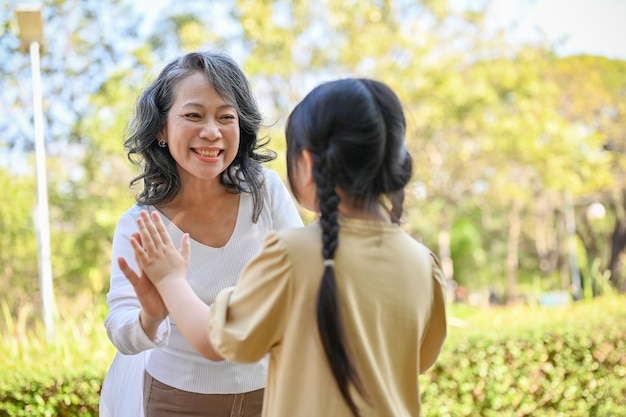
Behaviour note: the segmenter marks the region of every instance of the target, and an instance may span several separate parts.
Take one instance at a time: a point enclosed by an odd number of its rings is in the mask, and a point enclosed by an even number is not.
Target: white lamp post
[[[21,42],[20,52],[24,53],[29,52],[31,61],[33,100],[37,185],[37,193],[38,201],[35,220],[38,237],[39,261],[39,267],[43,312],[43,318],[46,334],[49,340],[54,336],[54,300],[50,251],[50,233],[46,171],[46,163],[43,121],[43,111],[41,87],[40,54],[43,41],[43,23],[40,5],[29,4],[17,5],[15,10],[18,21]]]
[[[576,242],[576,223],[574,209],[575,204],[570,193],[566,192],[564,196],[565,204],[565,213],[566,227],[568,235],[568,248],[572,290],[574,299],[579,300],[582,296],[582,280],[578,264]],[[605,217],[606,211],[604,206],[599,202],[590,203],[586,202],[580,205],[585,205],[589,204],[586,211],[587,217],[591,220],[599,220]]]

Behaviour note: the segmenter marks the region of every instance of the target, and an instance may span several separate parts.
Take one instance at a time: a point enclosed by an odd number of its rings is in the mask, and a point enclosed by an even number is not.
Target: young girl
[[[180,331],[199,352],[208,357],[244,363],[255,361],[269,353],[270,360],[263,415],[275,417],[294,416],[420,416],[419,375],[435,363],[446,336],[443,274],[433,253],[402,230],[398,224],[402,212],[403,190],[411,178],[412,160],[404,144],[405,120],[401,103],[391,89],[380,82],[364,79],[346,79],[327,83],[316,88],[291,112],[286,129],[288,177],[296,198],[306,208],[319,213],[319,221],[306,227],[269,233],[259,254],[244,269],[235,287],[221,291],[210,308],[198,299],[184,278],[189,258],[189,237],[183,235],[181,252],[175,248],[158,214],[143,212],[138,220],[139,234],[130,239],[140,268],[155,285]],[[142,281],[121,259],[119,263],[130,282]]]

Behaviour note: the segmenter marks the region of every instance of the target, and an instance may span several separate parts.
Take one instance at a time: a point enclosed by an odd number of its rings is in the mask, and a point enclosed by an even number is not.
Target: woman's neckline
[[[234,227],[230,236],[223,246],[212,246],[201,242],[195,239],[190,236],[190,242],[194,245],[198,245],[201,247],[216,250],[222,250],[230,246],[232,241],[236,239],[236,236],[240,233],[239,231],[242,215],[246,214],[248,210],[245,210],[244,200],[248,200],[243,196],[247,195],[244,193],[240,193],[238,203],[237,214]],[[160,214],[166,223],[166,227],[170,225],[174,229],[182,236],[185,232],[161,210],[155,206],[149,206]]]

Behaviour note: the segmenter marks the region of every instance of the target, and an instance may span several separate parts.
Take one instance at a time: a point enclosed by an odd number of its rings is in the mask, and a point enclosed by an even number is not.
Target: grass
[[[0,329],[0,354],[3,364],[1,373],[26,372],[40,370],[44,361],[48,369],[71,369],[81,367],[88,364],[106,370],[111,362],[115,353],[115,349],[108,339],[103,324],[106,313],[106,306],[102,303],[89,302],[89,297],[85,297],[79,301],[66,302],[59,310],[52,339],[48,340],[44,327],[40,320],[34,317],[35,309],[31,306],[22,306],[15,317],[11,315],[8,303],[4,301],[0,302],[2,322]]]
[[[47,340],[44,329],[40,321],[34,317],[35,308],[27,306],[21,308],[16,315],[11,315],[7,302],[0,302],[2,322],[0,324],[0,355],[3,359],[3,372],[24,371],[39,369],[43,361],[53,369],[69,369],[89,365],[106,370],[111,362],[115,351],[106,334],[103,323],[107,310],[104,302],[93,301],[93,297],[86,296],[78,302],[74,300],[63,303],[57,320],[53,340]],[[479,308],[453,304],[448,306],[448,314],[450,318],[449,338],[448,343],[474,336],[500,335],[528,330],[547,330],[551,328],[573,326],[592,326],[607,317],[622,317],[626,320],[626,296],[612,295],[594,299],[582,301],[559,307],[548,307],[523,305],[504,307]]]
[[[452,338],[488,334],[500,334],[515,333],[528,330],[548,330],[556,327],[573,326],[591,326],[604,320],[605,317],[626,317],[626,295],[618,295],[612,294],[597,298],[573,302],[563,306],[553,307],[548,307],[537,305],[519,305],[499,307],[477,308],[464,305],[451,305],[447,308],[451,323],[449,333]]]

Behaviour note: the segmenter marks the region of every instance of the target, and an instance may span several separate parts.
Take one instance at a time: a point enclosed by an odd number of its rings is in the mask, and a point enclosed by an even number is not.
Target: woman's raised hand
[[[169,314],[164,302],[157,289],[144,272],[140,271],[137,273],[129,266],[127,261],[122,257],[117,259],[120,269],[133,287],[138,300],[141,305],[140,320],[141,326],[150,339],[154,339],[161,323]],[[136,233],[131,236],[141,244],[141,239],[140,234]]]
[[[184,233],[181,242],[181,249],[179,250],[175,247],[158,212],[154,212],[150,214],[146,211],[142,211],[137,221],[140,239],[133,236],[130,241],[135,253],[135,258],[139,267],[157,288],[162,281],[180,279],[184,281],[189,261],[190,250],[189,235]]]

